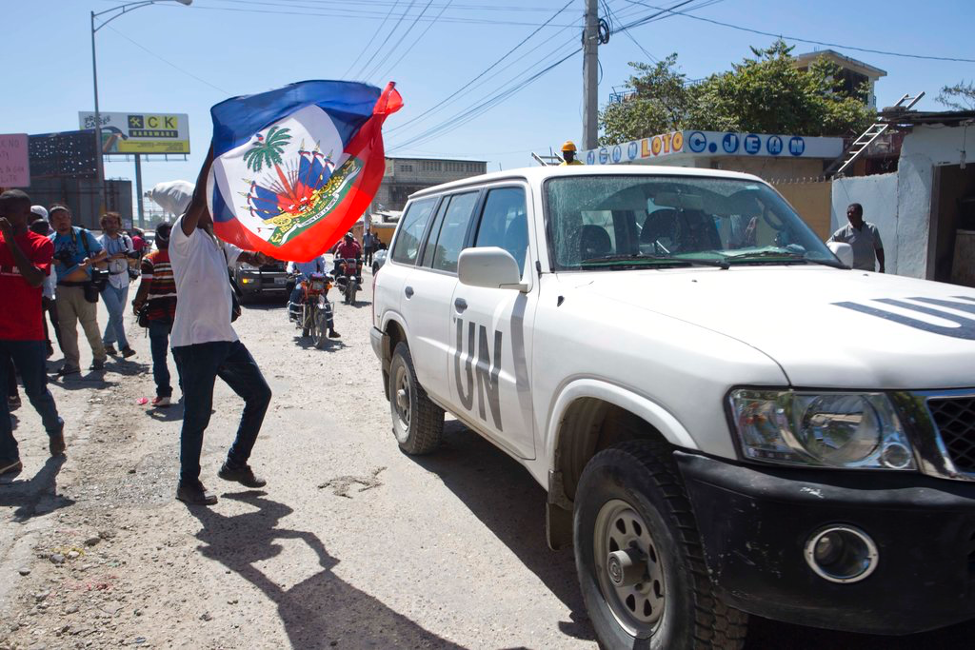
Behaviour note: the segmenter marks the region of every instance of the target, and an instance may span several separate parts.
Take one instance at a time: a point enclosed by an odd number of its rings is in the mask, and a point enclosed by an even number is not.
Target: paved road
[[[214,477],[237,423],[241,403],[222,383],[218,388],[202,461],[206,485],[218,490],[222,500],[214,509],[188,508],[174,501],[181,407],[152,411],[136,402],[153,394],[147,341],[132,324],[138,357],[110,363],[110,372],[56,384],[53,390],[68,423],[69,454],[64,462],[47,459],[36,414],[27,406],[15,413],[26,471],[0,488],[0,648],[114,647],[233,648],[595,648],[596,644],[578,592],[572,553],[548,551],[543,532],[544,491],[510,458],[456,422],[449,422],[443,451],[416,459],[400,453],[390,432],[389,413],[368,339],[370,304],[338,305],[337,326],[344,338],[323,351],[312,348],[286,320],[284,309],[273,303],[247,305],[236,327],[265,374],[275,394],[252,464],[270,480],[265,491],[244,491]],[[973,647],[973,624],[899,640],[820,632],[755,619],[749,631],[749,648],[874,648]]]

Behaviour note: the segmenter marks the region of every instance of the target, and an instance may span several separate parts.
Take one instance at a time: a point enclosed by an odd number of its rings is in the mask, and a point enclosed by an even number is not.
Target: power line
[[[372,36],[367,40],[366,44],[360,53],[346,71],[343,73],[342,78],[346,78],[362,57],[373,45],[377,36],[393,12],[399,1],[392,3],[389,11]]]
[[[400,130],[441,110],[458,99],[466,90],[470,91],[473,87],[472,85],[507,58],[538,33],[572,4],[574,0],[569,1],[564,5],[545,22],[539,26],[515,46],[473,78],[436,105],[391,130],[391,132]]]
[[[362,78],[365,71],[370,65],[376,56],[381,52],[386,41],[390,39],[402,22],[407,13],[410,9],[415,4],[416,0],[411,0],[410,4],[394,25],[381,44],[366,63],[361,67],[356,76]]]
[[[446,11],[452,0],[448,0],[448,1],[441,10],[441,12],[436,16],[434,21],[430,22],[425,29],[391,66],[388,70],[386,75],[380,77],[381,81],[385,77],[390,77],[390,76],[400,63],[407,55],[424,37],[431,28],[435,25],[437,21],[444,13]]]
[[[848,45],[844,45],[768,32],[723,22],[717,20],[656,7],[637,0],[626,0],[631,3],[662,11],[713,24],[741,31],[793,41],[835,48],[852,50],[883,55],[928,60],[975,63],[973,59],[924,55],[887,51]]]
[[[427,4],[414,20],[408,27],[397,41],[391,47],[387,54],[366,76],[367,79],[374,78],[386,62],[394,53],[406,37],[407,37],[417,24],[420,18],[425,14],[432,4],[433,0],[428,0]],[[433,21],[429,26],[434,25]]]
[[[163,62],[180,72],[228,96],[233,95],[233,93],[218,87],[190,72],[180,67],[152,51],[113,27],[105,24],[107,28],[147,53]]]

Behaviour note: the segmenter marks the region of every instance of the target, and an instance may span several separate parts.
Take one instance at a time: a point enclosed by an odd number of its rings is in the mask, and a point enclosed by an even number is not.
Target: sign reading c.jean
[[[102,143],[102,149],[105,154],[190,154],[188,118],[185,114],[134,113],[100,112]],[[79,112],[80,129],[95,129],[95,114],[91,112]]]
[[[843,147],[842,138],[724,132],[700,131],[677,131],[638,140],[581,152],[580,158],[590,164],[615,164],[621,162],[652,163],[665,158],[671,160],[694,157],[737,156],[758,156],[792,158],[835,158],[841,154]],[[614,152],[625,149],[629,154],[625,162]],[[633,157],[629,152],[637,152]]]
[[[214,162],[208,179],[207,198],[217,236],[242,248],[261,251],[277,259],[304,262],[321,255],[337,241],[368,208],[382,179],[385,165],[381,126],[388,115],[402,108],[402,99],[391,82],[384,90],[364,84],[338,81],[305,81],[269,92],[229,99],[212,107]]]

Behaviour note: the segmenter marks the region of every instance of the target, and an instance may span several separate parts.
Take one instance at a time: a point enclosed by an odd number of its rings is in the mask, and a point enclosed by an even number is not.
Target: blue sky
[[[489,170],[531,165],[530,151],[547,152],[569,138],[580,142],[582,106],[582,55],[578,53],[488,111],[438,138],[410,142],[411,138],[505,89],[513,78],[523,79],[577,48],[585,0],[575,0],[510,56],[475,83],[468,83],[565,6],[565,0],[196,0],[190,8],[170,1],[136,10],[97,32],[100,109],[104,111],[133,111],[190,114],[192,152],[187,162],[148,162],[143,165],[144,186],[175,179],[193,180],[211,138],[209,107],[227,97],[263,91],[304,79],[356,79],[381,85],[393,79],[404,97],[405,108],[386,122],[386,144],[390,155],[464,158],[489,161]],[[0,132],[44,133],[78,128],[78,111],[93,109],[89,15],[123,3],[112,0],[6,0],[0,7],[6,27],[3,74],[7,92],[0,110]],[[944,0],[922,4],[905,0],[825,0],[810,2],[774,0],[699,0],[688,5],[696,15],[777,34],[860,47],[913,54],[974,59],[974,1]],[[694,79],[722,70],[749,54],[749,45],[767,46],[773,38],[734,30],[677,15],[636,27],[629,32],[645,51],[624,33],[615,33],[599,50],[601,64],[600,103],[630,75],[627,63],[677,52],[682,70]],[[904,93],[927,92],[918,108],[940,109],[934,100],[941,86],[974,79],[974,63],[922,60],[834,48],[888,72],[875,88],[881,106],[891,104]],[[600,11],[617,27],[655,12],[631,0],[603,0]],[[107,177],[133,179],[132,162],[106,164]],[[671,6],[678,0],[642,0],[646,5]],[[819,49],[813,45],[797,43],[797,53]],[[409,12],[388,37],[398,18],[410,7]],[[426,8],[409,33],[405,31]]]

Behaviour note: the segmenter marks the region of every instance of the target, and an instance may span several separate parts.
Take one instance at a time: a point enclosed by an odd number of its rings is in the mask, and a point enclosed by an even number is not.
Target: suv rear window
[[[402,222],[391,255],[391,261],[412,265],[415,263],[423,235],[432,215],[435,206],[437,202],[437,197],[432,197],[411,203],[402,218]]]

